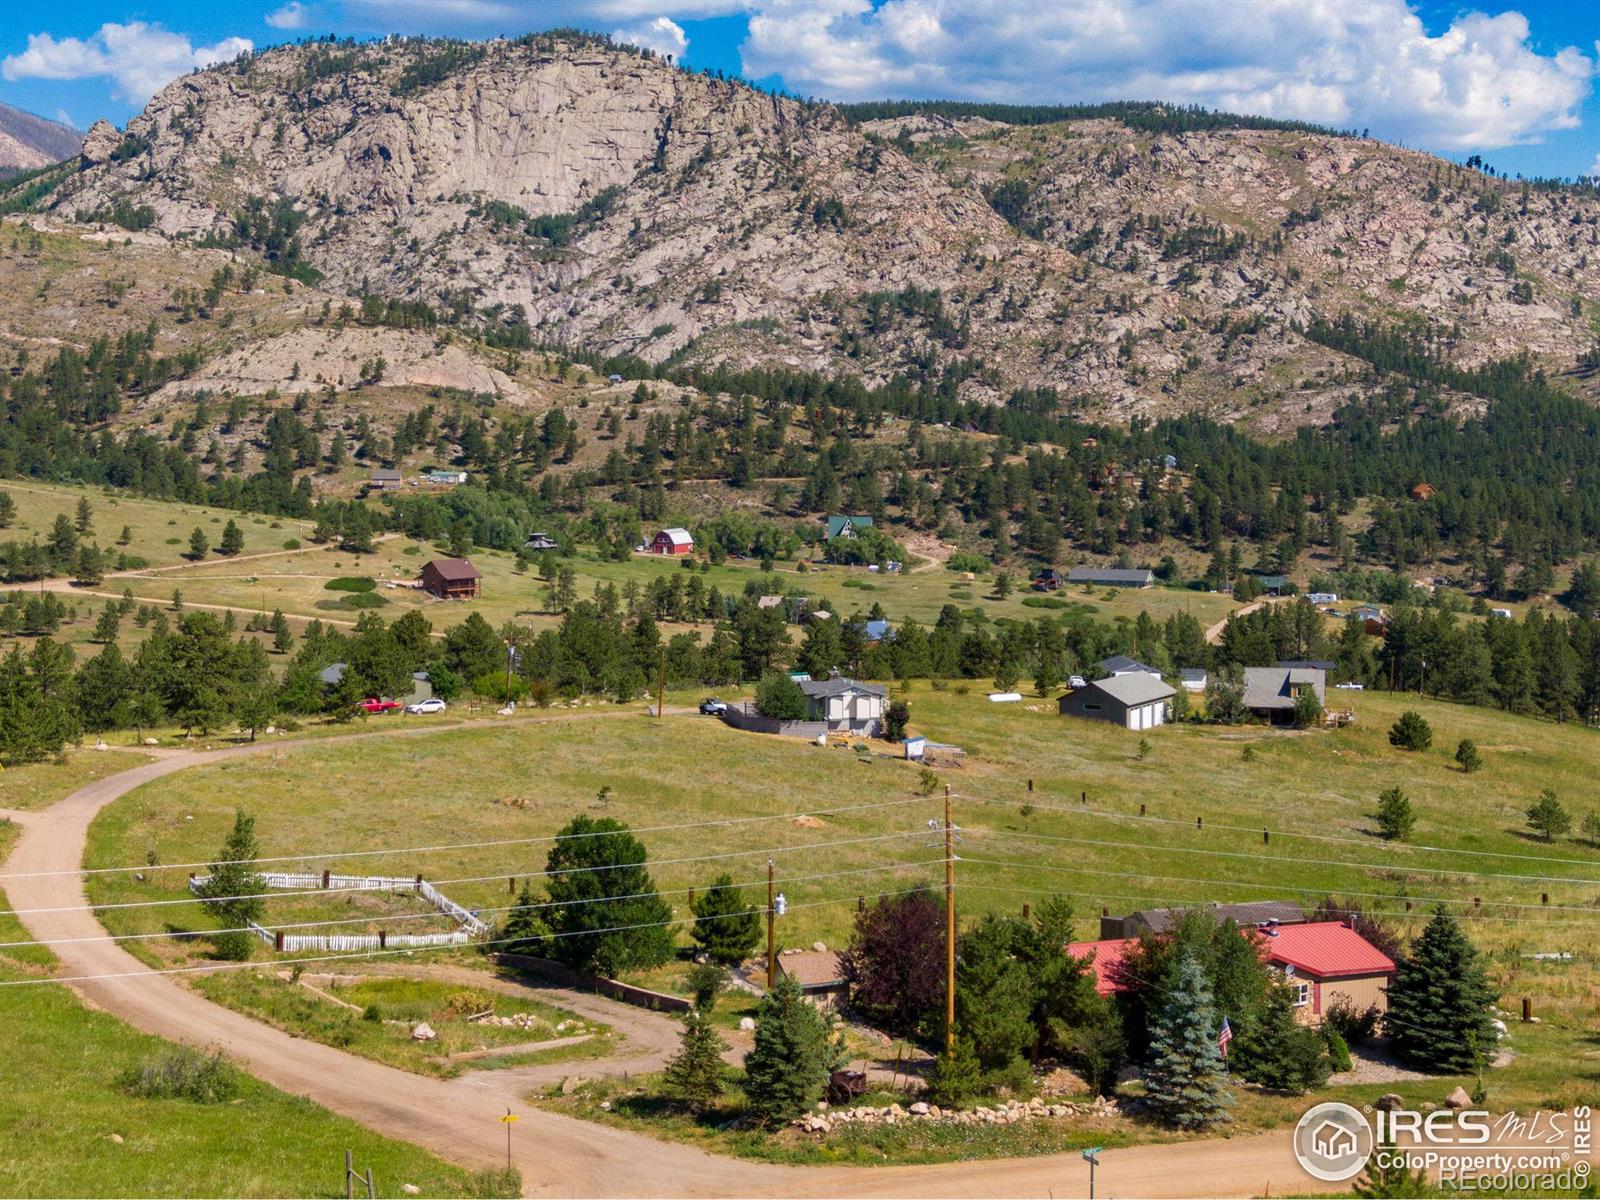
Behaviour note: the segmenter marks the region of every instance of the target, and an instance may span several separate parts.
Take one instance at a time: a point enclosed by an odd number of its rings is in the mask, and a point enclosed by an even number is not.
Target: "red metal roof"
[[[1125,952],[1138,939],[1128,938],[1072,943],[1067,946],[1068,955],[1076,959],[1082,959],[1085,955],[1093,954],[1093,962],[1089,965],[1096,978],[1096,991],[1102,995],[1113,995],[1118,989],[1108,977],[1110,969],[1121,961]]]
[[[1278,926],[1271,936],[1264,930],[1256,930],[1265,960],[1281,966],[1293,966],[1297,972],[1320,978],[1353,975],[1392,974],[1396,968],[1392,960],[1353,930],[1341,922],[1319,922],[1296,925]]]
[[[1246,933],[1255,936],[1265,961],[1278,966],[1292,966],[1297,973],[1317,978],[1392,974],[1396,969],[1393,961],[1349,927],[1339,921],[1277,926],[1275,935],[1263,929],[1246,929]],[[1079,959],[1092,953],[1097,992],[1102,995],[1112,995],[1118,990],[1108,975],[1138,938],[1125,938],[1070,943],[1066,948],[1069,955]]]

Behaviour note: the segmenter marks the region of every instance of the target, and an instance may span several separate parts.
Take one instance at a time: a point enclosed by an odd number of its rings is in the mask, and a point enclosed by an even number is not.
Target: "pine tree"
[[[730,1048],[713,1025],[708,1014],[692,1007],[685,1015],[679,1051],[666,1065],[662,1081],[662,1092],[694,1114],[708,1110],[724,1092],[728,1068],[720,1056]]]
[[[103,582],[103,571],[101,555],[97,548],[89,545],[81,545],[78,550],[74,570],[74,577],[79,583],[89,586],[97,586]]]
[[[746,1058],[744,1090],[755,1115],[767,1122],[784,1121],[811,1109],[819,1098],[831,1072],[840,1060],[843,1049],[831,1039],[829,1029],[818,1009],[806,1001],[797,982],[781,972],[776,985],[762,1000],[757,1012],[754,1048]]]
[[[0,529],[7,528],[14,522],[17,509],[13,497],[7,492],[0,491]]]
[[[231,556],[240,553],[244,547],[244,536],[241,529],[231,517],[225,524],[218,547],[218,554],[225,556]]]
[[[1391,728],[1388,735],[1390,744],[1398,748],[1413,751],[1426,750],[1432,743],[1432,729],[1421,715],[1413,710],[1406,710]]]
[[[1458,744],[1455,754],[1455,760],[1464,773],[1474,773],[1483,767],[1483,763],[1481,755],[1472,739],[1462,738]]]
[[[210,549],[209,541],[203,529],[197,526],[192,530],[189,541],[189,549],[188,556],[193,560],[198,561],[204,558]]]
[[[1391,1141],[1375,1147],[1364,1173],[1352,1186],[1353,1194],[1366,1200],[1419,1200],[1436,1194],[1424,1169],[1407,1167],[1403,1157],[1397,1152],[1395,1144]]]
[[[983,1092],[983,1075],[981,1065],[969,1038],[958,1037],[953,1051],[940,1053],[927,1077],[927,1099],[943,1108],[958,1108],[970,1102]]]
[[[266,885],[256,869],[259,849],[254,833],[254,818],[240,810],[236,812],[234,824],[219,853],[218,861],[211,864],[210,875],[196,891],[205,900],[207,909],[220,921],[224,929],[234,931],[215,933],[212,938],[218,957],[229,961],[241,961],[249,958],[256,937],[244,928],[259,919],[266,909],[260,896]]]
[[[1477,1065],[1478,1047],[1494,1044],[1495,1036],[1490,1008],[1496,996],[1476,951],[1456,921],[1440,906],[1399,966],[1390,989],[1385,1024],[1397,1050],[1409,1065],[1428,1071],[1454,1074],[1471,1070]]]
[[[1410,835],[1415,823],[1415,814],[1409,799],[1397,785],[1381,792],[1377,814],[1377,821],[1381,835],[1386,839],[1403,841]]]
[[[1525,810],[1528,825],[1543,836],[1546,842],[1552,841],[1554,837],[1568,832],[1572,824],[1571,816],[1561,804],[1553,790],[1545,789],[1537,800]]]
[[[111,601],[106,604],[97,620],[92,636],[93,641],[104,644],[115,641],[119,633],[121,610],[117,602]]]
[[[86,497],[80,497],[77,503],[75,525],[76,532],[81,535],[88,534],[92,527],[92,506]]]
[[[761,937],[759,912],[734,885],[730,875],[724,874],[717,878],[705,892],[696,897],[691,907],[696,919],[689,935],[711,959],[728,966],[737,966],[753,951]]]
[[[1219,1021],[1214,1010],[1211,988],[1198,961],[1186,948],[1173,966],[1165,992],[1152,1019],[1149,1060],[1144,1078],[1149,1104],[1156,1115],[1174,1127],[1186,1130],[1205,1129],[1231,1121],[1232,1094],[1225,1088],[1225,1070],[1217,1044]]]

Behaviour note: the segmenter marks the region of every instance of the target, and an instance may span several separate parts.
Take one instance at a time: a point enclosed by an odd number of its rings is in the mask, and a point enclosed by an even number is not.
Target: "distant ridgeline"
[[[838,105],[841,112],[853,123],[913,116],[932,116],[950,119],[979,118],[1010,125],[1026,126],[1095,119],[1113,119],[1145,133],[1178,133],[1226,129],[1252,129],[1311,133],[1335,136],[1358,136],[1355,131],[1342,131],[1311,123],[1210,110],[1198,105],[1177,105],[1151,101],[1121,101],[1101,103],[1026,105],[947,100],[880,100]]]

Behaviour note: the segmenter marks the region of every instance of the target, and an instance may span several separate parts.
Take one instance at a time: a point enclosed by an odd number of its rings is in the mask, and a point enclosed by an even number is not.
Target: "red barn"
[[[480,572],[465,558],[440,558],[426,563],[421,570],[421,581],[423,589],[437,597],[447,599],[475,599],[480,593]]]
[[[661,555],[681,555],[692,554],[694,549],[693,539],[687,530],[680,527],[674,527],[661,530],[655,536],[650,546],[650,553]]]

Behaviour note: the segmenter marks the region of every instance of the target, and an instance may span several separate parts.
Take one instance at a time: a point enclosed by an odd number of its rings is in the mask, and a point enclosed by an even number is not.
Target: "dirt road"
[[[1273,596],[1261,598],[1241,606],[1233,611],[1221,620],[1208,627],[1205,631],[1206,641],[1211,644],[1219,643],[1228,620],[1234,617],[1242,617],[1267,605],[1278,603],[1293,598]]]
[[[214,751],[180,752],[89,784],[48,808],[29,813],[5,869],[10,908],[67,910],[29,913],[21,918],[32,935],[52,946],[63,978],[98,976],[71,984],[87,1002],[147,1031],[174,1041],[221,1049],[260,1078],[397,1138],[421,1145],[446,1158],[478,1168],[505,1160],[503,1116],[508,1106],[520,1116],[513,1148],[529,1196],[769,1196],[951,1197],[1076,1196],[1086,1193],[1087,1173],[1076,1150],[1049,1157],[927,1167],[843,1168],[785,1167],[712,1156],[695,1149],[534,1109],[515,1094],[527,1083],[515,1073],[475,1072],[449,1082],[421,1077],[272,1029],[213,1003],[168,977],[156,975],[113,942],[80,940],[105,933],[86,903],[81,864],[90,822],[102,808],[134,788],[186,768],[270,749],[276,753],[323,742],[242,745]],[[1319,1189],[1294,1163],[1286,1131],[1199,1142],[1105,1151],[1096,1182],[1101,1196],[1243,1196]],[[373,733],[365,736],[427,735],[436,728]]]

